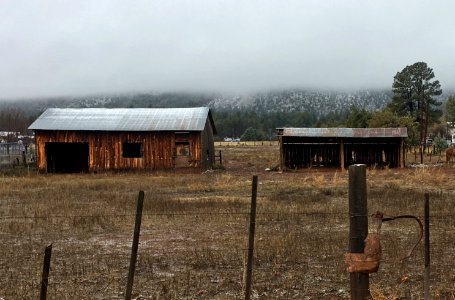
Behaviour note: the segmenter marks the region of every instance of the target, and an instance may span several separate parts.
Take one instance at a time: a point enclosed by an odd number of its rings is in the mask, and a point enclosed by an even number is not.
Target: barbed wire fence
[[[42,291],[44,277],[47,295],[53,299],[125,299],[131,258],[131,245],[136,214],[131,213],[29,215],[1,215],[0,220],[3,254],[0,260],[3,275],[0,279],[0,299],[23,299],[36,298]],[[137,261],[132,289],[132,298],[169,299],[195,298],[210,299],[220,294],[234,299],[243,299],[246,288],[246,274],[249,245],[248,236],[251,214],[247,206],[241,209],[212,212],[189,211],[181,212],[143,212]],[[348,215],[328,212],[270,212],[259,205],[256,215],[256,229],[252,270],[251,294],[255,297],[297,298],[326,295],[349,296],[348,277],[342,257],[347,250]],[[415,238],[411,230],[398,232],[391,226],[385,228],[382,235],[384,248],[380,272],[371,276],[373,282],[377,281],[381,289],[396,289],[410,287],[423,293],[424,249],[421,245],[407,263],[399,261],[403,253],[392,253],[389,249],[406,249]],[[430,232],[438,240],[432,240],[432,283],[450,282],[452,278],[445,275],[455,262],[445,260],[455,249],[451,232],[454,224],[450,213],[430,216]],[[43,276],[43,264],[45,248],[52,243],[52,254],[48,276]],[[109,226],[118,222],[131,223],[131,230],[122,230]],[[87,224],[81,232],[72,232],[72,225]],[[213,224],[212,220],[219,220],[211,230],[207,230],[206,223]],[[384,282],[395,282],[393,286],[384,287]],[[424,216],[420,213],[416,215],[423,220]],[[22,230],[28,226],[34,230]],[[103,222],[108,219],[113,222]]]

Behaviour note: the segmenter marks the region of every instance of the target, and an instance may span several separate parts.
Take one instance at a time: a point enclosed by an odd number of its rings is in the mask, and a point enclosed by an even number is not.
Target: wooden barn
[[[99,172],[111,170],[147,170],[185,168],[210,168],[214,162],[214,143],[213,136],[216,132],[211,112],[208,107],[198,108],[161,108],[157,109],[139,108],[118,108],[114,109],[100,108],[60,109],[54,108],[48,109],[28,128],[35,131],[36,153],[36,166],[39,171],[51,173]]]
[[[306,168],[315,166],[338,167],[343,169],[352,164],[362,164],[404,168],[405,164],[405,155],[404,138],[407,137],[407,128],[278,128],[277,133],[280,144],[280,163],[282,169],[291,169]]]

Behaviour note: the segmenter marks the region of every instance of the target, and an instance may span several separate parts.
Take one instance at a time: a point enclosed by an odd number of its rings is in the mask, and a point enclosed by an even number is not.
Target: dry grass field
[[[248,237],[248,219],[252,175],[259,175],[255,254],[253,277],[253,299],[349,299],[349,275],[346,271],[343,258],[348,246],[349,217],[348,212],[348,172],[334,169],[312,169],[284,172],[266,172],[265,168],[277,165],[277,144],[252,145],[216,145],[222,151],[224,168],[208,172],[164,172],[62,175],[39,175],[27,170],[2,170],[0,193],[0,269],[0,299],[37,299],[39,295],[44,248],[52,243],[53,247],[47,299],[123,299],[126,286],[137,195],[140,190],[145,191],[145,198],[138,259],[133,291],[134,299],[242,299],[244,270]],[[431,221],[431,299],[455,299],[455,221],[454,190],[455,166],[441,164],[399,169],[368,169],[367,178],[369,212],[383,211],[387,216],[410,214],[423,219],[423,194],[430,192]],[[422,242],[409,260],[401,261],[417,240],[418,228],[415,221],[399,220],[383,224],[381,235],[383,255],[379,272],[370,276],[370,286],[374,299],[423,299],[424,254]]]

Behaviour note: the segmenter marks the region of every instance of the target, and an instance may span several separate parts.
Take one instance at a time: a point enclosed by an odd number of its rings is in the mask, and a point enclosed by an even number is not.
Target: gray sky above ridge
[[[309,0],[272,1],[262,0],[241,1],[191,0],[186,1],[164,0],[160,1],[80,0],[76,1],[32,0],[0,1],[0,99],[13,98],[141,91],[220,91],[239,92],[298,87],[339,88],[390,88],[395,74],[406,66],[418,61],[425,61],[434,71],[443,88],[455,88],[455,60],[452,55],[455,49],[455,19],[452,15],[455,10],[455,2],[447,0],[435,1],[383,0],[379,1]]]

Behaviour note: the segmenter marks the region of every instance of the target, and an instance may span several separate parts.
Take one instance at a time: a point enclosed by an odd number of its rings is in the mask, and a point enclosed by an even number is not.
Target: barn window
[[[128,143],[126,142],[122,144],[122,154],[124,158],[141,158],[142,156],[142,143]]]
[[[176,147],[176,156],[189,156],[190,154],[190,147],[188,142],[177,142],[175,143]]]

